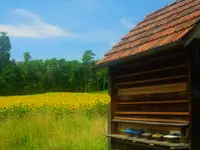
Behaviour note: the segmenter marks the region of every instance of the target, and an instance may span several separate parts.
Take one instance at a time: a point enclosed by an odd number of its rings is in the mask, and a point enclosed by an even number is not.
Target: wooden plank
[[[135,87],[131,88],[119,88],[118,90],[123,92],[123,91],[127,92],[125,91],[134,91],[132,90],[137,91],[152,90],[152,89],[154,90],[161,89],[165,89],[170,88],[179,89],[183,88],[186,89],[187,87],[187,83],[183,82],[183,83],[167,84],[154,85],[148,86]]]
[[[185,120],[170,119],[164,119],[150,118],[136,118],[122,117],[115,117],[114,119],[124,120],[139,121],[154,122],[160,122],[175,123],[182,123],[186,124],[189,122]]]
[[[159,100],[179,100],[177,99],[181,100],[188,99],[188,92],[186,91],[182,91],[184,92],[174,92],[166,93],[162,93],[147,95],[129,95],[119,96],[116,98],[120,101],[143,101],[156,100],[154,101]]]
[[[116,112],[115,113],[115,114],[120,115],[137,115],[135,114],[140,115],[189,115],[189,112],[138,112],[140,111],[134,112],[124,112],[118,111]]]
[[[132,76],[131,77],[138,75],[142,75],[156,72],[163,71],[167,71],[168,70],[180,68],[187,67],[187,64],[183,64],[183,65],[174,66],[162,68],[152,70],[146,71],[135,73],[123,75],[118,76],[115,78],[121,78],[128,77]]]
[[[131,105],[146,104],[166,104],[181,103],[189,103],[189,100],[169,100],[165,101],[151,101],[137,102],[119,102],[116,104],[125,105]]]
[[[174,84],[165,84],[161,85],[147,86],[142,87],[130,88],[118,89],[118,94],[119,96],[136,95],[149,94],[164,93],[177,92],[186,91],[187,87],[187,83],[178,83]]]
[[[117,111],[122,112],[189,112],[189,103],[178,103],[174,104],[146,104],[130,105],[118,105]]]
[[[122,112],[189,112],[189,103],[178,103],[176,104],[155,104],[151,105],[153,104],[148,105],[150,104],[142,105],[118,105],[118,107],[117,111]]]
[[[112,122],[125,123],[129,123],[138,124],[142,125],[140,124],[151,125],[166,126],[178,126],[176,127],[188,126],[189,122],[184,120],[182,121],[184,122],[177,122],[177,123],[166,121],[166,122],[150,121],[146,121],[132,120],[132,118],[126,120],[122,117],[114,117],[117,118],[122,118],[120,119],[113,119]]]
[[[181,78],[188,77],[188,75],[181,75],[177,76],[173,76],[169,77],[157,78],[145,80],[136,81],[130,82],[124,82],[115,84],[118,86],[121,85],[127,85],[139,83],[146,83],[150,82],[161,81],[173,79],[177,79]]]

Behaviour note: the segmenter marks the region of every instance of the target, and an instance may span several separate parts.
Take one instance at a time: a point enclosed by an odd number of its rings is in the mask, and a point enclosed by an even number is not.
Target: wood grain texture
[[[128,114],[139,115],[187,115],[185,116],[189,115],[189,112],[124,112],[118,111],[114,113],[116,114],[120,115],[118,114],[123,115],[124,113],[124,115]]]
[[[170,119],[165,119],[151,118],[135,118],[121,117],[115,117],[115,119],[125,120],[138,121],[142,121],[157,122],[161,122],[176,123],[182,123],[186,124],[189,122],[185,120]]]
[[[133,105],[148,104],[167,104],[182,103],[189,103],[189,100],[167,100],[163,101],[149,101],[141,102],[143,101],[139,102],[119,102],[116,104],[125,105]]]
[[[162,128],[163,126],[167,126],[182,127],[188,127],[189,123],[189,121],[182,120],[184,121],[182,122],[171,122],[167,121],[169,122],[164,122],[156,121],[154,119],[156,118],[152,118],[152,120],[153,120],[155,121],[148,121],[144,120],[146,121],[140,120],[142,121],[138,120],[134,120],[134,117],[133,119],[131,118],[125,119],[122,117],[114,117],[119,119],[113,119],[112,122],[122,123],[131,124],[146,125],[154,127],[154,126],[158,126]],[[173,120],[172,118],[171,120]]]
[[[162,81],[174,79],[186,78],[189,76],[187,75],[180,75],[176,76],[166,77],[160,78],[156,78],[144,80],[135,81],[129,82],[125,82],[117,83],[116,86],[125,85],[129,85],[139,83],[145,83],[149,82]]]
[[[136,95],[147,94],[164,93],[177,92],[186,91],[187,89],[187,83],[177,83],[175,84],[166,84],[160,85],[148,86],[132,88],[118,89],[118,94],[119,96]]]
[[[151,70],[140,72],[129,74],[118,76],[115,78],[119,78],[130,77],[131,76],[132,77],[138,75],[140,75],[152,73],[162,71],[170,70],[180,68],[187,67],[187,65],[185,64],[182,65],[174,66],[162,68]]]

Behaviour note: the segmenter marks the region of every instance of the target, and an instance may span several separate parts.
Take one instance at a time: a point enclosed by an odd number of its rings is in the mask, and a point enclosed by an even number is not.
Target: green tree
[[[29,52],[23,53],[25,59],[22,61],[15,62],[15,60],[10,61],[10,52],[11,46],[9,38],[6,33],[1,33],[0,38],[0,95],[30,94],[33,94],[47,92],[58,92],[62,91],[69,92],[89,92],[94,91],[105,90],[107,86],[107,80],[106,78],[107,74],[107,70],[98,69],[93,69],[97,60],[94,59],[95,55],[91,50],[86,50],[82,57],[82,61],[74,60],[70,61],[63,59],[59,59],[53,58],[45,60],[32,60]]]
[[[25,62],[29,62],[31,58],[31,56],[29,52],[25,52],[23,53],[24,57],[24,60]]]
[[[95,64],[94,61],[95,63],[94,58],[95,54],[91,51],[93,50],[86,50],[82,57],[82,61],[83,65],[82,63],[84,77],[85,85],[84,84],[85,88],[85,92],[92,91],[93,80],[91,79],[93,78],[92,75],[92,66]]]
[[[9,95],[20,94],[23,89],[23,87],[22,80],[23,82],[22,73],[20,69],[16,64],[14,60],[12,60],[7,66],[2,69],[2,73],[0,75],[0,90],[1,88],[0,93],[2,95]]]
[[[93,50],[86,50],[82,57],[82,60],[83,64],[87,64],[91,63],[94,59],[95,54],[91,51]]]
[[[0,35],[0,70],[1,70],[9,64],[10,57],[10,53],[11,47],[9,36],[8,38],[7,33],[3,32],[1,32]]]
[[[98,85],[100,86],[100,90],[106,91],[105,90],[107,89],[108,83],[108,72],[107,68],[103,68],[105,69],[98,69],[97,73]]]

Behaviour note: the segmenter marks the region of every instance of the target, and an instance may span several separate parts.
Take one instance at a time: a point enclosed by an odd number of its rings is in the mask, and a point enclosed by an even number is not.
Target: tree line
[[[76,60],[68,61],[70,60],[51,58],[52,59],[42,60],[43,59],[32,60],[29,52],[24,52],[24,61],[15,61],[13,58],[11,61],[10,57],[11,45],[9,37],[5,32],[1,32],[0,35],[0,95],[18,95],[33,94],[49,92],[90,92],[106,90],[107,88],[107,69],[95,69],[95,63],[98,61],[94,59],[95,55],[91,50],[86,50],[81,60]]]

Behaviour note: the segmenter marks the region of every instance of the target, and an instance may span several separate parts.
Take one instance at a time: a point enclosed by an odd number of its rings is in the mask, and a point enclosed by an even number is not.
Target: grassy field
[[[47,93],[36,95],[20,96],[0,97],[0,149],[4,150],[102,150],[107,149],[107,139],[103,135],[107,130],[107,105],[109,102],[109,96],[106,94],[97,93],[93,94],[65,93]]]

